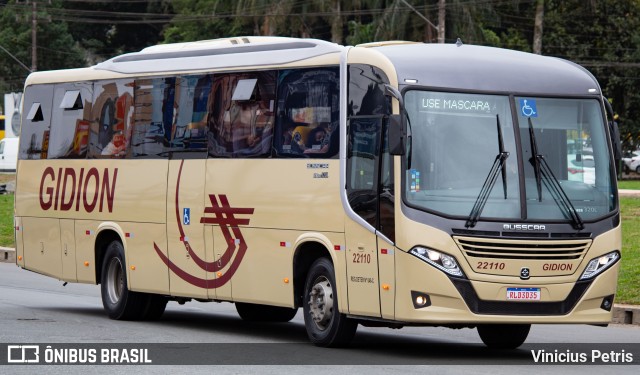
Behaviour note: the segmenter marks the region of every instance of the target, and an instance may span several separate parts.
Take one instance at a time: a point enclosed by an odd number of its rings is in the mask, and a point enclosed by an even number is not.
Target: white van
[[[0,172],[16,172],[18,150],[19,138],[5,138],[0,141]]]

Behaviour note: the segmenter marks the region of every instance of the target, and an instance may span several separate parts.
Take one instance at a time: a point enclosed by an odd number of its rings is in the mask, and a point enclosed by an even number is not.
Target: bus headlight
[[[580,279],[581,280],[591,279],[592,278],[609,268],[612,265],[620,258],[620,253],[617,251],[613,251],[597,258],[592,259],[587,266],[584,271]]]
[[[454,257],[435,250],[423,247],[415,247],[409,252],[424,261],[439,269],[452,276],[465,278],[465,275],[459,266],[458,263]]]

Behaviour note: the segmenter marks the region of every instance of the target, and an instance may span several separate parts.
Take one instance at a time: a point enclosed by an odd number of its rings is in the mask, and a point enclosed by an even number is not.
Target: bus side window
[[[64,83],[54,85],[52,116],[52,125],[50,134],[48,159],[67,158],[85,158],[88,146],[89,126],[89,121],[91,112],[92,84],[88,83]]]
[[[130,158],[169,158],[169,145],[173,123],[176,88],[176,77],[160,77],[158,78],[136,79],[133,85],[133,119],[130,126],[131,144],[128,154]]]
[[[48,149],[51,119],[53,90],[54,85],[49,84],[43,85],[33,85],[26,88],[24,96],[24,108],[22,116],[21,138],[19,154],[19,159],[46,159],[48,155]]]
[[[193,75],[178,77],[176,78],[174,99],[173,107],[174,111],[173,122],[170,129],[168,147],[171,159],[197,159],[206,158],[206,121],[208,97],[211,87],[213,77],[210,73],[209,75]]]
[[[221,74],[214,77],[209,100],[207,125],[209,132],[208,152],[210,157],[230,157],[234,158],[251,157],[270,157],[273,133],[275,98],[276,74],[272,71],[265,72]]]
[[[339,149],[339,134],[337,130],[339,126],[339,76],[337,68],[315,68],[310,69],[282,70],[279,76],[276,132],[274,145],[277,155],[281,157],[331,158],[337,156]]]
[[[109,80],[107,81],[99,81],[94,84],[93,103],[89,119],[89,149],[88,153],[90,158],[125,158],[130,149],[131,139],[131,120],[133,113],[133,82],[125,80]]]

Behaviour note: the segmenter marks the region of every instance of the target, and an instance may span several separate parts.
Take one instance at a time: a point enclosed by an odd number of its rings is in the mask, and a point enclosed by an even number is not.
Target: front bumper
[[[612,312],[602,308],[603,300],[615,294],[620,261],[592,280],[575,282],[545,277],[533,277],[525,281],[512,277],[496,277],[496,282],[461,279],[450,277],[410,254],[398,251],[396,259],[396,267],[404,271],[397,273],[396,320],[416,324],[438,324],[521,323],[531,323],[550,324],[555,323],[606,324],[611,321]],[[538,287],[541,291],[541,301],[516,302],[507,300],[506,291],[507,287]],[[412,291],[427,294],[430,299],[430,306],[415,308],[411,296]]]

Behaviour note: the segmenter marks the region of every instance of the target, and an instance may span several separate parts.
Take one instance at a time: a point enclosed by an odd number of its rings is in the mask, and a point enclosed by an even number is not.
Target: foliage
[[[0,92],[21,91],[29,71],[14,60],[10,54],[29,68],[32,68],[32,42],[31,23],[26,21],[31,15],[31,8],[27,8],[24,2],[16,4],[15,0],[11,0],[0,9],[0,45],[10,53],[0,51]],[[37,70],[50,70],[82,66],[86,64],[82,52],[78,46],[76,41],[69,32],[67,22],[48,22],[48,11],[37,11],[37,41],[38,45]],[[61,2],[52,2],[51,8],[59,7]]]
[[[622,258],[618,281],[618,292],[616,298],[616,303],[640,304],[640,279],[638,276],[638,269],[640,269],[640,199],[636,198],[620,198],[620,203],[622,222],[622,233],[623,237],[621,253],[622,253]]]
[[[356,21],[352,20],[348,22],[349,34],[346,38],[346,42],[350,45],[354,45],[371,42],[374,40],[375,30],[372,23],[366,24],[362,24]]]
[[[628,0],[596,1],[568,0],[548,0],[544,26],[543,53],[568,59],[583,65],[596,76],[605,94],[610,100],[615,112],[620,114],[619,124],[624,148],[630,150],[640,145],[640,66],[640,12],[640,2]]]
[[[151,0],[147,1],[58,1],[64,5],[65,11],[52,11],[55,19],[63,19],[75,22],[68,22],[69,32],[83,50],[88,64],[93,64],[123,53],[138,51],[150,45],[156,44],[162,40],[163,28],[173,16],[171,7],[172,1]]]
[[[178,14],[165,28],[164,33],[163,42],[170,43],[190,41],[219,38],[231,36],[242,35],[244,30],[240,26],[241,22],[239,18],[229,17],[235,9],[232,3],[227,1],[211,0],[177,0],[172,3],[173,10]],[[210,17],[200,17],[203,15],[210,15]],[[235,22],[236,19],[240,21]]]

